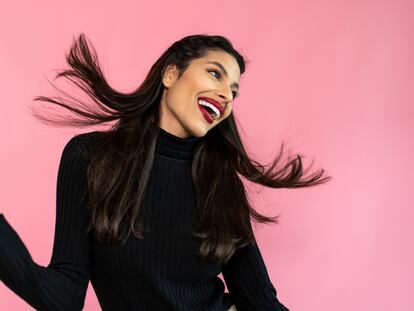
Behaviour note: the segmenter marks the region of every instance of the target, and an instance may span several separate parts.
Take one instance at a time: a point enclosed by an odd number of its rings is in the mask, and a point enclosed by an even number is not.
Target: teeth
[[[206,106],[212,109],[216,116],[215,120],[216,119],[219,117],[220,117],[220,111],[213,105],[203,100],[199,99],[198,102],[201,105]]]

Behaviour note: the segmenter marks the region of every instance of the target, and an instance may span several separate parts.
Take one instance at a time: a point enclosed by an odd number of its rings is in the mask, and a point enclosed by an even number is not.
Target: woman
[[[92,110],[79,100],[71,102],[41,96],[34,99],[59,105],[84,118],[75,120],[75,124],[88,125],[116,121],[108,131],[94,131],[76,135],[69,140],[62,153],[57,180],[56,223],[52,259],[47,267],[36,264],[18,235],[4,217],[0,214],[0,277],[4,284],[37,310],[82,310],[89,280],[93,286],[103,310],[289,310],[277,299],[276,290],[271,282],[252,229],[251,218],[259,222],[278,222],[276,217],[272,218],[260,214],[250,206],[241,178],[272,188],[306,187],[326,182],[330,177],[320,178],[324,170],[303,180],[300,155],[276,171],[280,155],[268,170],[247,156],[238,132],[231,109],[238,92],[240,76],[246,71],[244,59],[223,36],[196,35],[188,36],[176,42],[155,62],[143,83],[132,93],[120,93],[110,87],[101,71],[95,51],[89,48],[84,35],[79,35],[66,58],[72,69],[60,72],[57,77],[65,77],[86,92],[99,109]],[[218,276],[222,272],[229,293],[224,293],[224,284]],[[42,116],[34,114],[42,121],[57,122]]]

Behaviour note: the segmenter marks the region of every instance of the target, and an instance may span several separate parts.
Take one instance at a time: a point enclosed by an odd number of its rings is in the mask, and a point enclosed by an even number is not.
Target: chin
[[[190,135],[197,137],[201,137],[205,136],[210,128],[207,126],[203,124],[199,125],[190,126],[187,131]]]

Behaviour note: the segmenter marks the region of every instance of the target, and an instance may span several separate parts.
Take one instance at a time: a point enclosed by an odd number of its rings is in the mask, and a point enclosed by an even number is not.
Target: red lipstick
[[[197,103],[197,105],[199,108],[202,114],[207,121],[207,122],[211,124],[212,122],[213,124],[213,120],[206,109],[201,105]]]
[[[198,97],[198,99],[201,99],[213,105],[220,111],[220,115],[222,115],[224,113],[224,109],[221,104],[217,101],[211,98],[207,97]]]

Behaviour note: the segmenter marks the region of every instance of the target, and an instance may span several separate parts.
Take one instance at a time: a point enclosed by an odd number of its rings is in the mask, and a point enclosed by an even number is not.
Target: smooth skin
[[[193,60],[179,79],[176,65],[171,65],[167,66],[162,80],[164,87],[160,106],[161,112],[160,127],[166,131],[176,136],[183,138],[191,136],[202,137],[212,128],[227,118],[232,113],[232,105],[234,98],[237,94],[240,77],[240,70],[236,59],[231,55],[224,51],[210,50],[204,57]],[[198,106],[197,98],[201,96],[205,96],[213,99],[220,103],[224,109],[224,113],[219,118],[214,120],[211,124],[206,121]],[[227,73],[226,75],[220,67],[214,64],[210,64],[207,62],[218,62],[223,66]],[[235,311],[237,310],[233,304],[227,311]]]
[[[231,113],[233,100],[238,91],[238,85],[240,78],[240,70],[236,59],[230,54],[221,50],[209,50],[205,56],[197,59],[192,60],[186,70],[178,80],[178,69],[174,64],[167,66],[162,79],[164,88],[160,105],[160,127],[166,131],[176,136],[183,138],[191,136],[202,137],[211,129],[228,117]],[[210,124],[203,116],[198,106],[197,98],[201,96],[205,96],[213,99],[220,103],[225,110],[221,116]],[[209,62],[219,62],[227,72],[227,76],[218,65],[206,63]]]
[[[224,120],[231,114],[233,101],[238,91],[238,86],[240,78],[240,69],[236,59],[230,54],[221,50],[209,50],[206,56],[192,60],[187,68],[179,79],[177,67],[173,64],[168,66],[164,73],[163,80],[164,88],[161,100],[161,114],[160,127],[164,130],[176,136],[183,138],[191,136],[202,137],[211,129]],[[213,99],[220,103],[224,109],[224,113],[210,124],[206,120],[198,107],[197,98],[201,96],[205,96]],[[209,62],[218,62],[223,66],[227,74],[218,65],[207,63]],[[237,311],[236,307],[233,304],[227,311]]]

